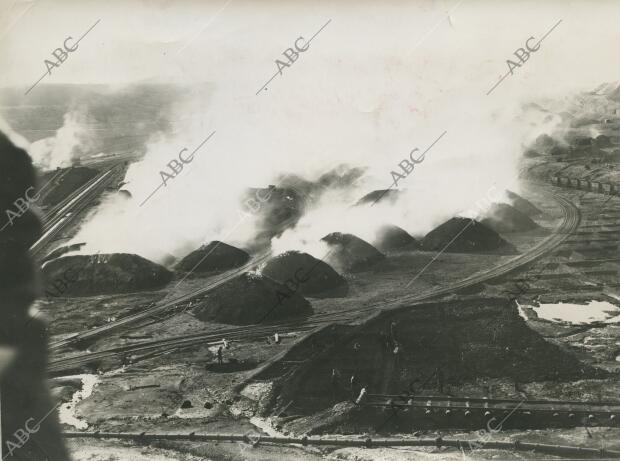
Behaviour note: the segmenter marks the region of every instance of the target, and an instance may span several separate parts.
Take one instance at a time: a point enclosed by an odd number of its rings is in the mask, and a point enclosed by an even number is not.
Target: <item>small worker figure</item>
[[[364,386],[363,386],[355,403],[359,405],[360,404],[364,401],[367,393],[366,387]]]
[[[488,399],[489,397],[490,399],[491,391],[490,386],[486,383],[482,386],[483,394],[484,398]]]
[[[438,367],[435,369],[436,379],[437,386],[439,393],[443,393],[444,377],[442,368]]]
[[[276,344],[280,344],[281,340],[280,339],[279,333],[276,332],[274,335],[274,340]]]
[[[218,363],[220,365],[224,364],[223,363],[223,347],[220,345],[217,351]]]
[[[353,374],[350,379],[350,396],[351,400],[355,400],[358,384],[357,378],[355,374]]]
[[[228,342],[225,338],[222,340],[223,346],[224,349],[229,349],[229,347],[230,347]]]
[[[395,340],[396,338],[396,329],[397,323],[396,321],[392,321],[390,327],[390,334],[392,339]]]
[[[394,404],[394,403],[393,399],[388,399],[386,403],[388,407],[392,408],[393,410],[395,409]],[[383,410],[387,410],[387,408],[386,408]]]
[[[394,357],[395,363],[395,364],[398,368],[399,364],[400,352],[400,348],[399,344],[395,341],[394,342],[394,347],[392,351]]]
[[[332,397],[332,398],[335,402],[337,398],[338,387],[339,385],[338,378],[338,373],[337,371],[334,367],[332,370],[331,377]]]
[[[353,351],[357,353],[361,348],[361,344],[360,346],[359,342],[355,342],[353,346]]]
[[[391,348],[391,342],[388,336],[385,332],[381,331],[379,335],[379,339],[381,343],[382,347],[387,348],[389,351]]]

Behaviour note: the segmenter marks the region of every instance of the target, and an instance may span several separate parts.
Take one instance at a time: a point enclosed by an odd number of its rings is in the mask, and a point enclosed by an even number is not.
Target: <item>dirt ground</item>
[[[305,338],[304,331],[283,335],[281,345],[263,338],[250,341],[230,341],[230,347],[224,351],[225,365],[216,367],[215,350],[207,344],[149,357],[138,358],[134,363],[123,366],[117,361],[109,361],[83,371],[97,374],[98,381],[89,397],[76,403],[75,415],[88,422],[88,430],[129,431],[157,429],[163,431],[236,432],[255,429],[249,419],[270,409],[273,379],[255,380],[255,373]],[[332,459],[336,460],[405,459],[521,459],[522,454],[487,450],[464,454],[451,449],[362,449],[355,448],[322,450],[297,447],[252,446],[233,443],[202,444],[192,443],[163,443],[142,447],[120,441],[86,440],[70,440],[69,445],[77,460],[172,459],[228,459]],[[578,240],[592,239],[589,234],[572,237],[550,256],[529,266],[514,276],[487,283],[472,292],[458,295],[459,299],[505,296],[513,290],[515,280],[525,280],[528,288],[518,295],[521,303],[604,299],[617,304],[618,284],[613,272],[620,265],[620,254],[608,248],[582,249]],[[350,290],[346,298],[310,299],[316,315],[363,308],[452,283],[511,258],[507,256],[395,251],[369,271],[346,275]],[[169,290],[103,297],[58,299],[51,303],[39,303],[39,308],[52,320],[50,331],[55,338],[101,325],[122,315],[138,311],[161,299],[193,291],[210,280],[209,276],[186,278],[171,294]],[[612,373],[618,373],[620,349],[620,326],[614,324],[568,325],[543,320],[530,315],[524,321],[533,332],[584,363]],[[95,351],[148,339],[210,331],[229,325],[202,322],[187,311],[180,310],[108,335],[88,345],[88,350]],[[580,231],[595,225],[613,231],[613,219],[602,216],[597,207],[601,201],[596,195],[529,184],[523,194],[545,213],[535,220],[545,229],[553,230],[562,214],[556,203],[548,199],[548,190],[561,193],[578,204],[583,214]],[[523,384],[523,391],[529,398],[564,398],[620,400],[616,374],[606,378],[575,379],[559,383],[553,380],[535,380]],[[618,431],[602,428],[576,428],[502,433],[502,437],[517,440],[617,448]],[[460,383],[456,391],[459,395],[479,395],[482,388],[489,388],[492,396],[509,395],[514,383],[503,377],[480,376]],[[543,240],[547,234],[535,232],[504,235],[521,253]],[[586,258],[619,258],[606,264],[607,274],[595,273],[590,267],[568,264]],[[534,170],[547,172],[562,165],[557,162],[544,164],[536,158]],[[620,211],[620,200],[615,198],[605,205],[606,212]],[[432,260],[430,267],[408,288],[407,283]],[[293,371],[300,363],[289,363],[282,366],[281,373]],[[363,324],[366,315],[351,317],[349,324]],[[284,416],[295,417],[300,409],[292,405]],[[58,358],[78,351],[64,351],[52,358]],[[445,438],[463,433],[442,433]],[[557,266],[548,266],[549,260],[556,260]],[[181,408],[187,400],[192,407]],[[458,296],[445,296],[447,302]]]

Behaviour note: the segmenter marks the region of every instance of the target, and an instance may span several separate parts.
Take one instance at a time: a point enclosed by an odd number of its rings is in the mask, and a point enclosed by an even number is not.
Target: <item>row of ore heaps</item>
[[[406,251],[441,251],[459,253],[516,254],[515,248],[499,234],[540,228],[530,217],[540,214],[540,210],[524,199],[513,193],[513,205],[496,204],[482,221],[454,217],[431,231],[423,239],[417,240],[399,226],[387,225],[381,228],[372,244],[352,234],[334,232],[321,238],[330,250],[320,259],[299,251],[289,251],[271,258],[256,271],[245,271],[244,265],[250,267],[251,257],[248,252],[219,241],[212,241],[189,253],[173,267],[177,277],[182,278],[190,274],[194,277],[210,276],[230,270],[239,270],[239,275],[217,286],[192,302],[192,311],[200,320],[242,325],[276,321],[310,315],[313,309],[307,298],[343,297],[350,291],[345,274],[379,269],[387,254]],[[162,289],[175,278],[175,273],[160,265],[134,254],[65,255],[45,262],[43,270],[49,300],[61,279],[62,297],[104,295]]]

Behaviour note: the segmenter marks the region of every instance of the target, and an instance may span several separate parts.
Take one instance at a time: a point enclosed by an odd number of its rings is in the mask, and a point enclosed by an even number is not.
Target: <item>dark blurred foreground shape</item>
[[[0,349],[2,353],[0,361],[0,392],[3,460],[62,461],[70,459],[64,446],[58,421],[58,409],[50,397],[46,382],[47,350],[47,333],[45,323],[40,319],[31,317],[28,312],[31,305],[39,293],[37,278],[37,268],[29,253],[29,248],[41,234],[42,228],[39,220],[32,210],[21,213],[15,202],[25,198],[25,192],[35,184],[35,174],[31,160],[24,150],[16,146],[0,131],[0,228],[4,227],[0,234]],[[14,352],[14,357],[9,361],[6,357],[6,352]],[[21,214],[18,218],[7,210]]]

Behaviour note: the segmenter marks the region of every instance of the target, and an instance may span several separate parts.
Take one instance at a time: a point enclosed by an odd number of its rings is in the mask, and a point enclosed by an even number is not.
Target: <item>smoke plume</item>
[[[65,114],[63,120],[63,125],[56,131],[55,135],[33,142],[30,147],[29,151],[34,163],[39,167],[46,170],[71,166],[75,160],[89,151],[92,146],[91,139],[85,126],[86,120],[86,115],[80,110],[74,110]]]

